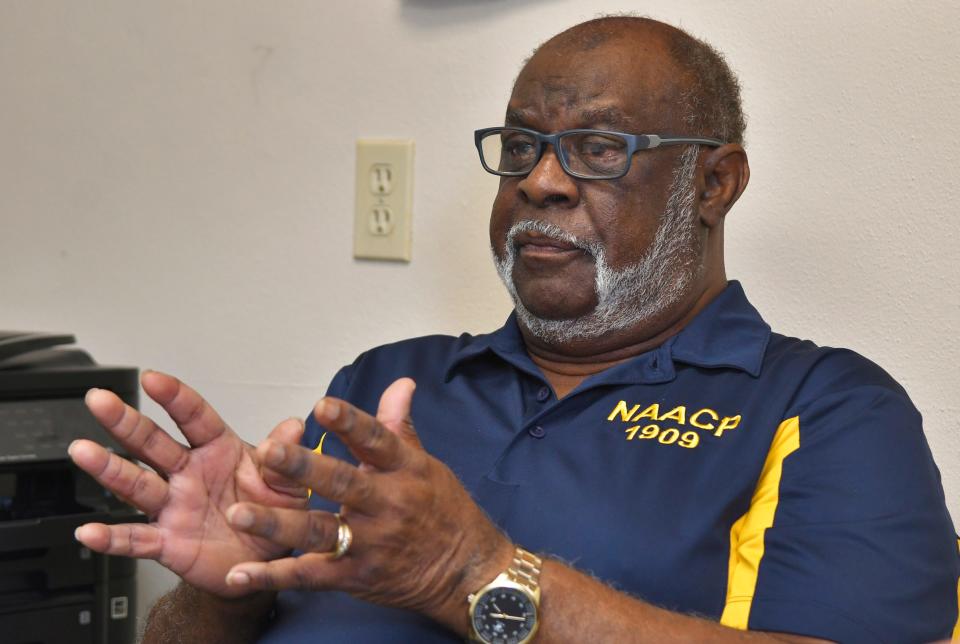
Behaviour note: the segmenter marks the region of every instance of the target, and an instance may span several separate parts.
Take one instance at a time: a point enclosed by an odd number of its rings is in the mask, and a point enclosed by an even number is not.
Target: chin
[[[597,301],[595,294],[591,293],[585,297],[583,294],[569,294],[559,293],[548,296],[542,295],[535,297],[524,294],[519,288],[514,299],[516,305],[521,306],[530,314],[538,318],[553,321],[571,321],[588,317],[596,309]]]

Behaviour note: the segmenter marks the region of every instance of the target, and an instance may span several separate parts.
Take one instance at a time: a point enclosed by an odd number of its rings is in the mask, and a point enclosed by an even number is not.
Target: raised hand
[[[298,447],[267,440],[256,449],[260,459],[269,468],[313,489],[313,493],[342,504],[341,514],[352,530],[353,541],[347,554],[338,560],[331,557],[337,541],[338,524],[336,516],[328,512],[273,508],[253,503],[239,503],[228,514],[233,526],[283,547],[304,550],[304,555],[265,562],[250,562],[234,566],[227,579],[233,587],[263,590],[274,589],[342,590],[368,601],[416,610],[463,633],[467,630],[467,595],[487,584],[510,563],[515,549],[507,538],[492,524],[449,469],[422,448],[408,416],[415,383],[409,379],[399,379],[384,392],[375,418],[342,401],[330,398],[320,400],[313,413],[319,422],[340,437],[361,463],[360,467]]]
[[[189,443],[187,448],[154,423],[107,390],[90,390],[85,403],[100,423],[130,454],[151,466],[155,472],[125,459],[88,440],[75,441],[68,450],[74,462],[106,488],[146,514],[151,523],[110,525],[94,523],[79,527],[75,536],[90,549],[107,554],[154,559],[195,587],[226,597],[246,594],[249,590],[225,584],[225,575],[232,565],[242,561],[271,559],[285,555],[288,547],[235,530],[226,520],[225,511],[236,502],[243,501],[290,509],[307,507],[307,489],[277,473],[263,469],[252,446],[241,440],[197,392],[173,377],[156,372],[145,372],[140,379],[145,392],[168,412]],[[290,419],[279,424],[269,435],[278,445],[295,446],[304,430],[300,420]]]

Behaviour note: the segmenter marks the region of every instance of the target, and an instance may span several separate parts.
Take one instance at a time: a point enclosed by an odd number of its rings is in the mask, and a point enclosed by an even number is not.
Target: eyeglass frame
[[[532,172],[541,161],[547,144],[552,146],[564,172],[574,178],[584,180],[609,180],[621,178],[629,172],[634,154],[639,151],[649,150],[664,146],[691,144],[718,147],[727,144],[717,139],[698,137],[685,137],[661,134],[630,134],[616,131],[595,129],[575,129],[559,131],[552,134],[546,134],[527,128],[508,126],[497,126],[479,129],[474,132],[475,143],[483,168],[488,172],[497,176],[508,177],[526,176]],[[569,166],[566,158],[567,154],[559,144],[560,138],[572,134],[616,135],[627,141],[627,163],[621,174],[606,176],[588,176],[577,174]],[[489,133],[502,130],[516,131],[531,135],[536,139],[538,146],[536,158],[529,170],[518,172],[508,172],[491,169],[484,157],[481,140]]]

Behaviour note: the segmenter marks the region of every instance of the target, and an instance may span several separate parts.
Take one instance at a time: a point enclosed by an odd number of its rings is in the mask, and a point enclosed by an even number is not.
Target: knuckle
[[[308,567],[299,565],[293,568],[293,580],[296,588],[301,589],[309,589],[312,584],[312,580],[310,576]]]
[[[301,479],[309,475],[311,455],[301,448],[295,447],[289,447],[285,449],[287,456],[287,471],[289,476],[295,479]]]
[[[354,481],[354,468],[348,464],[342,463],[338,463],[331,472],[328,483],[328,489],[333,500],[341,500],[350,490]]]
[[[130,414],[132,410],[129,406],[124,404],[121,409],[120,415],[113,425],[112,429],[115,436],[121,440],[127,440],[137,431],[140,421],[136,422],[128,422]]]
[[[147,491],[149,483],[146,470],[140,469],[135,475],[130,487],[129,496],[133,498],[137,498],[142,496]]]
[[[322,552],[333,549],[335,542],[335,531],[330,522],[326,520],[324,516],[315,512],[308,513],[308,520],[306,526],[307,533],[304,539],[304,551]]]
[[[276,577],[273,572],[269,567],[265,567],[261,572],[259,576],[259,585],[262,590],[273,590],[277,589],[278,585]]]
[[[357,410],[351,405],[347,404],[342,406],[343,410],[345,411],[343,423],[341,427],[341,430],[346,433],[351,433],[356,424],[357,418]]]
[[[371,499],[373,495],[374,487],[370,479],[366,475],[358,474],[354,476],[350,491],[351,500],[356,503],[360,503],[365,502]]]
[[[122,471],[122,463],[119,457],[114,454],[110,453],[99,475],[106,483],[115,483]]]
[[[147,428],[146,434],[143,439],[141,448],[144,452],[148,453],[160,446],[160,441],[162,437],[159,431],[149,431],[149,428]],[[135,430],[131,435],[131,436],[137,432]]]
[[[369,431],[362,442],[362,447],[369,451],[376,451],[382,448],[386,442],[385,429],[380,422],[374,422]]]
[[[188,425],[193,423],[201,418],[205,411],[207,404],[204,399],[200,398],[190,409],[186,411],[181,424]]]
[[[258,534],[265,537],[272,537],[277,532],[278,524],[275,515],[271,512],[262,513],[262,515],[255,510],[251,509],[254,514],[254,525],[256,525]]]
[[[125,549],[126,553],[129,555],[135,552],[135,547],[137,543],[137,533],[133,525],[129,525],[126,530]]]

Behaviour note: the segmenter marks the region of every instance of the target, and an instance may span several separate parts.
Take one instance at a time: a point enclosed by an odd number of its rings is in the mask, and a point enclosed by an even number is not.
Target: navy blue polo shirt
[[[920,416],[901,387],[883,370],[855,353],[775,334],[748,302],[739,284],[734,281],[687,326],[659,347],[589,378],[560,401],[527,353],[514,317],[493,334],[474,336],[429,336],[372,349],[336,375],[328,392],[374,414],[382,391],[397,377],[410,376],[418,383],[411,414],[425,449],[451,467],[480,506],[520,546],[562,560],[654,605],[717,620],[732,627],[786,632],[847,642],[928,641],[949,637],[958,620],[958,546],[936,468],[922,432]],[[266,642],[456,642],[460,639],[415,613],[371,605],[339,593],[283,592]],[[324,438],[323,452],[353,461],[336,436]],[[325,432],[311,418],[303,443],[315,447]],[[314,497],[314,508],[332,509],[327,501]]]

